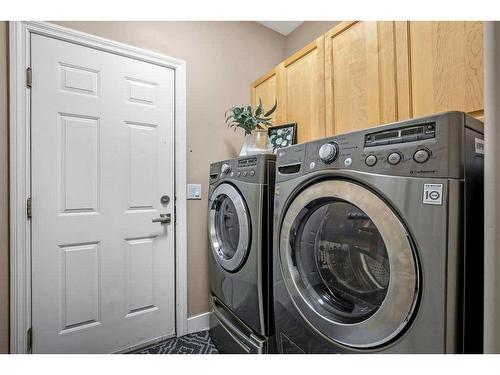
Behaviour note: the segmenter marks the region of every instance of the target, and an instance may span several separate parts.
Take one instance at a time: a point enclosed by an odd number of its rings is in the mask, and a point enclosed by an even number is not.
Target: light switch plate
[[[188,184],[187,187],[187,199],[190,200],[201,200],[201,184]]]

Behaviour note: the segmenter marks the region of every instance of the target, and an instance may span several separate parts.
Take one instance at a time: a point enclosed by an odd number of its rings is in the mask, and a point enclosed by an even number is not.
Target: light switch
[[[201,184],[188,184],[187,187],[187,199],[190,200],[201,200]]]

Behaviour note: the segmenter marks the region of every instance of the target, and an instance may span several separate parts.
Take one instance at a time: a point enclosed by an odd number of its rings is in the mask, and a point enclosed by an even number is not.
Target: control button
[[[321,146],[319,150],[319,156],[322,161],[326,163],[328,163],[332,162],[336,159],[338,152],[338,145],[335,143],[326,143]]]
[[[344,165],[347,167],[351,165],[352,163],[352,159],[350,158],[346,158],[344,161]]]
[[[371,154],[372,155],[367,156],[365,160],[366,165],[370,166],[370,167],[375,165],[377,162],[377,157],[375,155]]]
[[[422,149],[417,151],[416,151],[413,157],[414,160],[419,163],[423,163],[427,161],[430,157],[430,152],[424,149]]]
[[[230,172],[231,168],[229,164],[225,163],[223,165],[222,163],[221,169],[221,173],[224,174],[228,174]]]
[[[231,172],[230,175],[232,178],[234,176],[234,172]]]
[[[254,170],[250,170],[249,174],[251,175],[249,176],[254,176],[255,175],[255,171]]]
[[[389,164],[394,165],[398,164],[401,160],[401,154],[397,152],[393,152],[391,153],[390,153],[387,159]]]
[[[309,164],[309,168],[312,169],[314,169],[316,165],[317,164],[313,161]]]
[[[237,177],[240,177],[241,175],[241,171],[238,171],[237,173]]]
[[[278,154],[278,157],[282,157],[286,154],[285,153],[284,151],[280,151]]]
[[[248,171],[244,171],[243,174],[244,178],[245,177],[248,175]]]

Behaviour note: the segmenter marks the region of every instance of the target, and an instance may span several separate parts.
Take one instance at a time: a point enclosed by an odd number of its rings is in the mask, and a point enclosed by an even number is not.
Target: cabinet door
[[[413,117],[444,111],[457,110],[468,112],[478,117],[482,116],[484,107],[483,100],[483,27],[482,22],[410,22],[409,29]]]
[[[395,22],[343,22],[327,33],[325,45],[326,117],[326,126],[328,135],[345,133],[397,120],[397,100],[395,33]]]
[[[311,43],[287,59],[278,66],[279,95],[282,99],[281,105],[285,114],[284,121],[287,123],[297,123],[297,142],[300,143],[324,137],[325,133],[324,78],[324,37],[322,36]]]
[[[252,85],[252,101],[254,108],[258,103],[260,98],[262,99],[263,105],[266,111],[272,108],[276,101],[278,101],[278,107],[271,117],[276,125],[283,121],[283,113],[281,100],[278,96],[278,87],[277,68],[273,68],[272,70],[257,80]]]

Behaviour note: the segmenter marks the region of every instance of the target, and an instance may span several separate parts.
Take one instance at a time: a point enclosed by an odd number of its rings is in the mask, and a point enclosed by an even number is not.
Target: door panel
[[[61,167],[62,211],[66,213],[77,212],[97,212],[99,195],[98,182],[99,169],[98,162],[98,146],[99,118],[80,117],[69,115],[63,115],[59,114],[60,137]]]
[[[457,110],[468,112],[480,117],[484,108],[483,93],[483,27],[482,22],[410,22],[410,49],[413,116],[419,116],[442,111]]]
[[[151,222],[161,214],[173,213],[173,204],[162,205],[159,198],[164,195],[174,196],[174,70],[38,35],[33,35],[31,40],[33,77],[32,98],[32,194],[33,204],[32,235],[33,349],[35,353],[107,353],[117,351],[158,338],[175,335],[174,242],[174,227]]]
[[[100,274],[99,265],[99,242],[79,245],[60,246],[60,250],[62,258],[62,297],[62,311],[63,315],[62,319],[61,332],[77,328],[79,329],[89,325],[100,324],[99,314],[101,307],[99,295],[99,278]]]

